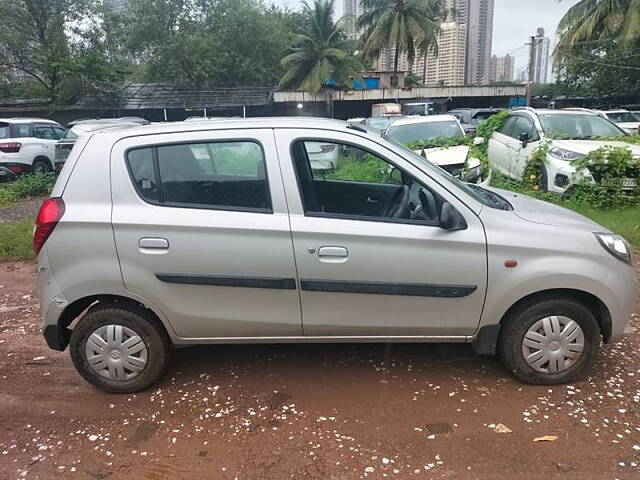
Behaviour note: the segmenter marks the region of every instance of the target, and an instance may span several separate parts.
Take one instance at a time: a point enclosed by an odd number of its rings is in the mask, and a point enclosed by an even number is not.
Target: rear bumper
[[[29,173],[33,171],[32,165],[23,163],[16,162],[12,162],[0,161],[0,167],[8,170],[14,173],[14,175],[18,175],[24,173]]]
[[[16,177],[16,173],[6,167],[0,166],[0,182],[9,181],[13,181]]]

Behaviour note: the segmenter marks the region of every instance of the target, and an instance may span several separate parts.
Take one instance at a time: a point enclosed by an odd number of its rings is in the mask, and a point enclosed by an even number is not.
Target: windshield
[[[458,179],[440,167],[432,163],[403,144],[394,139],[387,136],[383,138],[402,151],[400,152],[407,155],[413,160],[417,160],[420,165],[426,168],[428,171],[455,188],[459,189],[482,204],[496,209],[496,202],[490,199],[485,193],[492,194],[487,190],[481,189],[481,191]]]
[[[640,122],[640,117],[630,112],[617,112],[613,113],[607,113],[608,118],[615,123],[631,123]]]
[[[625,135],[625,132],[609,121],[596,115],[568,113],[540,114],[539,117],[544,133],[551,138],[582,140],[594,139],[602,137],[613,137]]]
[[[392,126],[389,131],[388,135],[402,144],[418,142],[436,138],[462,138],[466,135],[457,122],[453,121],[443,121],[441,122],[429,122]]]
[[[366,126],[375,130],[381,131],[385,130],[388,126],[390,122],[390,118],[381,117],[379,118],[371,118],[367,120],[366,121]]]
[[[78,138],[78,135],[74,132],[73,128],[67,128],[63,136],[63,139],[66,140],[74,140]]]
[[[499,113],[499,111],[495,110],[493,111],[485,111],[477,112],[473,117],[473,121],[477,123],[478,122],[484,121],[486,120],[492,116],[497,113]]]

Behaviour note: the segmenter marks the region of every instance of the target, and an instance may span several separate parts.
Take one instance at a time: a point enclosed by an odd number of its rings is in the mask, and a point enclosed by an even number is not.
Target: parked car
[[[601,342],[611,343],[627,333],[638,287],[629,245],[620,237],[576,213],[522,195],[463,183],[402,145],[371,134],[362,127],[324,119],[261,119],[222,122],[170,124],[103,130],[80,137],[50,196],[40,208],[34,233],[34,249],[38,256],[37,283],[43,315],[43,335],[51,349],[69,349],[75,367],[88,382],[109,392],[134,392],[148,387],[163,374],[173,346],[242,342],[470,342],[480,354],[498,353],[509,371],[526,383],[549,384],[570,381],[592,362]],[[400,175],[370,177],[371,170],[357,168],[331,180],[313,173],[306,152],[310,142],[363,151],[380,166],[378,172],[397,171]],[[206,148],[213,155],[194,154]]]
[[[387,129],[390,124],[394,119],[401,118],[400,116],[386,116],[384,117],[373,117],[365,119],[364,124],[367,128],[371,129],[374,133],[383,134]]]
[[[55,146],[55,157],[54,168],[58,173],[62,169],[79,136],[84,133],[95,131],[109,127],[128,125],[146,125],[150,123],[148,120],[138,117],[126,117],[122,118],[92,119],[86,119],[78,120],[69,124],[62,137]]]
[[[419,142],[437,139],[465,139],[465,133],[456,117],[452,115],[431,115],[422,117],[418,116],[395,119],[386,130],[385,135],[403,144]],[[483,169],[480,160],[474,157],[470,157],[470,148],[465,144],[444,148],[440,147],[417,149],[416,153],[423,155],[426,159],[439,166],[455,177],[471,183],[483,183]]]
[[[451,109],[448,113],[455,116],[460,122],[463,128],[468,135],[475,135],[479,124],[486,120],[493,115],[502,111],[504,109],[490,108],[480,108],[478,109],[468,108]]]
[[[0,118],[0,166],[16,174],[28,173],[33,171],[42,172],[51,172],[53,168],[55,145],[64,133],[64,128],[54,121],[37,118]],[[5,172],[4,178],[11,176]]]
[[[621,109],[616,110],[611,110],[597,111],[597,113],[616,124],[628,133],[633,134],[640,133],[640,115]]]
[[[16,173],[9,169],[5,167],[0,167],[0,182],[13,181],[16,177]]]
[[[402,114],[406,116],[412,116],[417,115],[421,116],[434,115],[438,113],[436,109],[436,104],[433,102],[414,102],[402,104]]]
[[[598,173],[587,169],[576,171],[571,161],[604,146],[616,146],[629,148],[635,158],[640,158],[640,146],[618,141],[593,140],[602,137],[625,136],[626,132],[608,120],[588,110],[555,110],[524,108],[519,108],[512,111],[502,126],[493,135],[488,144],[488,155],[490,167],[511,178],[521,180],[528,161],[543,141],[550,141],[550,147],[546,160],[540,171],[540,188],[544,191],[563,194],[573,185],[581,181],[599,181]],[[624,180],[623,189],[633,190],[636,186],[636,179],[631,177]]]
[[[338,166],[340,154],[340,150],[334,143],[313,142],[309,142],[306,144],[307,148],[307,153],[311,167],[315,170],[332,170],[337,168]]]

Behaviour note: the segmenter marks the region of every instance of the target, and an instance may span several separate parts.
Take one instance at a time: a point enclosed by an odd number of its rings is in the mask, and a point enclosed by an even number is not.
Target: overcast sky
[[[544,27],[546,34],[551,40],[553,46],[555,42],[555,32],[559,21],[569,8],[580,0],[495,0],[494,36],[493,45],[493,54],[502,55],[509,53],[516,57],[516,75],[519,68],[526,67],[527,57],[527,48],[523,45],[528,41],[528,37],[535,34],[538,27]],[[265,0],[269,3],[274,3],[292,8],[297,8],[302,4],[302,0]],[[342,16],[343,0],[336,0],[338,14]]]

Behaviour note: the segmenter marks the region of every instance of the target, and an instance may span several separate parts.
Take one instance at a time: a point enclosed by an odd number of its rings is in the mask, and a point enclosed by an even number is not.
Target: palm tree
[[[593,46],[602,41],[612,40],[627,41],[640,41],[640,0],[582,0],[570,8],[558,25],[559,42],[556,51],[556,59],[561,60],[572,47],[588,44]]]
[[[438,0],[361,0],[364,12],[358,20],[358,27],[363,29],[363,55],[369,58],[376,58],[385,47],[394,48],[394,74],[398,72],[399,55],[406,52],[410,64],[415,60],[416,50],[425,56],[430,51],[437,52],[437,38],[443,13],[442,3]]]
[[[352,53],[355,48],[355,42],[348,40],[343,26],[344,18],[334,22],[334,0],[315,0],[312,7],[307,3],[303,3],[303,16],[304,32],[296,33],[292,51],[282,59],[281,63],[285,72],[279,83],[281,89],[289,88],[300,89],[316,93],[330,80],[334,81],[336,86],[349,88],[353,86],[353,78],[358,77],[362,68],[362,64]]]

